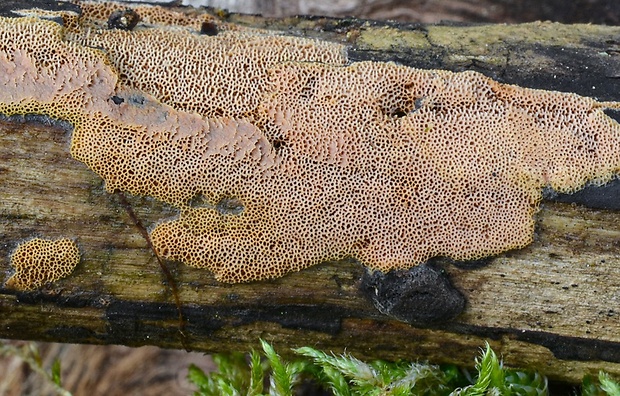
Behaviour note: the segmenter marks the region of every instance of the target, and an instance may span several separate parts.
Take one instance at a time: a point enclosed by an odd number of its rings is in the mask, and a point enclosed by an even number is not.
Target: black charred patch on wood
[[[434,325],[452,320],[462,312],[465,306],[465,299],[461,293],[453,287],[445,273],[429,264],[423,264],[408,270],[398,270],[387,273],[366,271],[362,279],[362,290],[380,312],[401,321],[411,324],[423,326]]]
[[[219,329],[229,326],[237,327],[258,322],[267,322],[276,323],[285,328],[315,331],[336,335],[341,327],[341,318],[347,314],[337,307],[312,304],[304,305],[274,305],[246,306],[242,307],[182,306],[182,312],[187,322],[184,330],[193,336],[208,336]],[[108,324],[108,332],[105,342],[129,344],[133,343],[144,334],[149,334],[151,339],[148,343],[152,343],[155,339],[169,340],[178,338],[177,311],[175,304],[163,303],[114,301],[107,307],[105,316]]]
[[[469,334],[493,340],[499,340],[507,338],[545,347],[550,350],[555,357],[562,360],[587,361],[603,361],[607,362],[620,363],[620,345],[616,342],[611,341],[559,335],[554,333],[537,330],[529,330],[509,328],[495,328],[480,326],[475,326],[457,323],[448,325],[445,329],[460,334]]]
[[[495,259],[492,257],[485,258],[474,260],[458,260],[446,259],[448,262],[458,268],[466,270],[472,270],[481,268],[485,267],[491,263]]]
[[[620,179],[615,179],[602,186],[592,185],[588,185],[582,189],[572,194],[558,193],[553,190],[549,189],[544,190],[543,195],[543,199],[551,201],[565,203],[573,203],[594,209],[613,210],[620,210]]]

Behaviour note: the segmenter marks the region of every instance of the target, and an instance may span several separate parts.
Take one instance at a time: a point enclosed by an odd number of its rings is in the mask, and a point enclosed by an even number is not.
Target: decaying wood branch
[[[82,261],[71,276],[32,293],[0,288],[0,337],[86,343],[148,344],[207,351],[246,350],[262,337],[282,348],[309,345],[338,352],[345,349],[359,356],[388,359],[409,358],[469,365],[478,348],[488,339],[507,365],[537,369],[555,379],[574,381],[601,369],[620,375],[620,213],[613,210],[591,209],[576,204],[544,202],[538,215],[535,242],[525,249],[509,252],[477,266],[456,265],[440,259],[431,265],[445,272],[466,300],[465,310],[454,320],[411,325],[379,312],[367,296],[363,267],[353,261],[329,263],[274,280],[233,285],[219,283],[206,271],[168,262],[182,302],[184,325],[180,324],[171,290],[150,249],[117,197],[106,193],[101,179],[69,155],[70,130],[60,125],[12,120],[0,122],[0,265],[3,284],[10,274],[9,256],[19,242],[34,237],[75,239],[82,252]],[[393,61],[416,67],[479,71],[501,81],[529,87],[567,91],[604,100],[620,100],[620,28],[583,25],[569,26],[545,23],[509,26],[429,26],[386,24],[355,20],[307,19],[266,20],[258,17],[227,15],[228,21],[342,42],[349,45],[349,59]],[[129,197],[130,205],[147,228],[176,214],[175,210],[149,198]],[[592,188],[585,202],[605,193]],[[440,306],[443,295],[438,293],[431,302]],[[410,311],[425,309],[412,303]],[[614,198],[602,203],[613,208]]]

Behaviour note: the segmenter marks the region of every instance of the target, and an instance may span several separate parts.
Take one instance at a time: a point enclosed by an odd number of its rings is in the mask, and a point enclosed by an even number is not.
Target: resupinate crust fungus
[[[26,12],[22,18],[0,18],[0,114],[40,114],[70,122],[74,126],[71,154],[105,179],[107,189],[152,196],[180,208],[179,218],[159,224],[150,233],[158,255],[213,271],[220,281],[239,282],[275,277],[328,260],[352,256],[372,268],[384,271],[414,266],[436,255],[471,260],[527,245],[532,240],[534,219],[543,186],[570,193],[591,180],[606,182],[620,169],[620,125],[602,112],[618,103],[603,103],[573,94],[529,89],[498,83],[478,73],[415,69],[389,63],[363,62],[348,64],[342,45],[242,28],[211,20],[209,16],[190,17],[152,6],[134,7],[141,20],[132,30],[108,28],[108,16],[128,5],[81,3],[82,15],[61,11],[62,25]],[[205,23],[218,28],[201,35]]]
[[[80,253],[75,242],[69,239],[47,240],[36,238],[19,245],[11,257],[11,264],[16,272],[6,281],[6,286],[20,290],[30,290],[38,288],[48,283],[54,282],[71,274],[79,262],[80,258]]]

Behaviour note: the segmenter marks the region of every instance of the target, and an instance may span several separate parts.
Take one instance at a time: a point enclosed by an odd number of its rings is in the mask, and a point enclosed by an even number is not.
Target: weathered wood
[[[208,272],[169,262],[182,301],[185,326],[181,333],[174,299],[158,264],[116,196],[106,193],[101,179],[69,155],[70,132],[48,125],[0,122],[0,281],[4,282],[10,273],[9,256],[19,242],[35,236],[47,238],[68,237],[76,239],[83,258],[73,275],[36,292],[20,292],[0,287],[0,337],[83,343],[147,344],[207,351],[246,350],[262,336],[282,348],[309,345],[332,351],[346,350],[362,357],[424,359],[468,365],[486,339],[503,356],[506,365],[537,369],[555,379],[575,381],[602,368],[620,375],[620,212],[595,210],[569,204],[544,202],[539,214],[535,241],[531,246],[496,257],[480,268],[464,269],[439,259],[435,265],[444,270],[468,301],[464,312],[453,321],[431,327],[411,326],[379,313],[361,290],[364,268],[354,262],[329,263],[275,280],[236,285],[219,284]],[[265,20],[258,17],[229,15],[229,21],[350,43],[350,59],[392,60],[418,67],[478,70],[501,81],[526,86],[575,92],[605,100],[620,100],[620,28],[582,25],[533,24],[510,26],[431,26],[380,24],[354,20],[308,19]],[[131,205],[147,227],[175,215],[175,210],[149,198],[129,197]]]

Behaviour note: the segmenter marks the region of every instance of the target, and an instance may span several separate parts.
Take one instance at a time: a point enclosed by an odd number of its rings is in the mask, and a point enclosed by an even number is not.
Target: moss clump
[[[248,358],[241,353],[213,356],[220,370],[207,375],[194,365],[189,368],[189,378],[198,388],[195,396],[222,395],[261,395],[265,394],[282,396],[293,395],[300,385],[310,380],[337,396],[370,395],[448,395],[452,396],[495,395],[548,395],[547,379],[543,375],[505,368],[488,345],[481,352],[480,358],[476,359],[476,372],[472,374],[467,370],[451,365],[440,366],[423,363],[374,361],[367,363],[347,354],[339,356],[322,352],[310,347],[305,347],[293,350],[301,358],[290,363],[281,359],[270,344],[261,340],[264,358],[256,351],[252,351]]]

